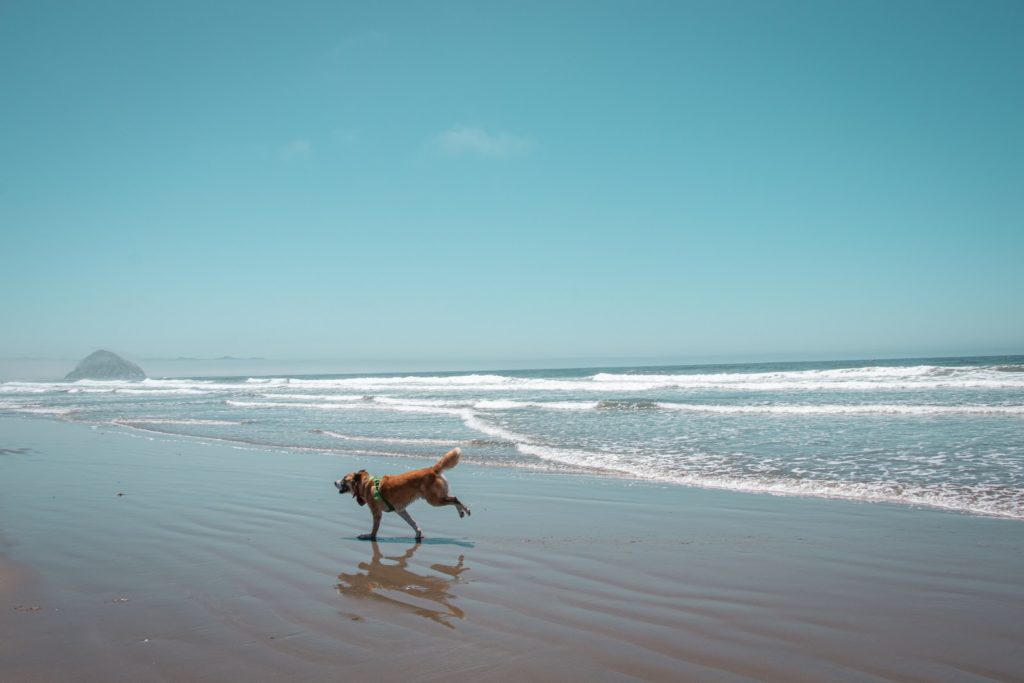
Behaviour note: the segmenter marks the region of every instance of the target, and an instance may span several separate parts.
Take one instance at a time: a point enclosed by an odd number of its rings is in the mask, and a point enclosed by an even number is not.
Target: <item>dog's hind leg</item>
[[[417,541],[421,540],[423,536],[422,531],[408,512],[404,510],[401,510],[396,513],[409,524],[415,532]]]
[[[471,514],[470,509],[459,501],[458,497],[449,496],[448,485],[447,480],[439,474],[424,497],[430,505],[437,506],[454,505],[456,508],[460,517]]]
[[[457,497],[452,496],[450,497],[446,497],[445,501],[447,504],[451,504],[455,505],[461,519],[466,515],[471,515],[471,510],[460,501]]]
[[[462,503],[457,497],[451,496],[440,496],[427,498],[428,503],[434,506],[439,506],[454,505],[458,512],[460,518],[471,514],[470,509]]]

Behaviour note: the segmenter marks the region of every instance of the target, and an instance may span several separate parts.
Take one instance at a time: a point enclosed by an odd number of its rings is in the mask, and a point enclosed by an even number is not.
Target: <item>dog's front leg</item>
[[[422,540],[423,535],[421,530],[408,512],[403,510],[398,511],[398,513],[415,531],[417,541]]]
[[[373,516],[373,524],[372,531],[368,534],[363,534],[358,536],[359,540],[376,540],[377,533],[381,522],[382,513],[378,509],[373,509],[371,512]]]

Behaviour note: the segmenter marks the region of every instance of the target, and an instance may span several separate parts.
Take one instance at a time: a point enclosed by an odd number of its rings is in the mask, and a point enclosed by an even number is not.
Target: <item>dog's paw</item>
[[[375,541],[377,537],[373,534],[362,534],[357,537],[359,541],[360,540],[364,540]]]

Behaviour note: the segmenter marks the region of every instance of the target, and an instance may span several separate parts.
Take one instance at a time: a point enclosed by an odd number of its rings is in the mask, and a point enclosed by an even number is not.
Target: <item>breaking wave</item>
[[[835,405],[707,405],[657,402],[656,407],[667,410],[686,412],[724,414],[797,415],[915,415],[919,416],[940,415],[999,415],[1024,416],[1024,405],[1003,406],[991,405],[911,405],[889,404]]]
[[[417,438],[396,437],[373,435],[355,435],[340,433],[332,430],[314,429],[313,433],[321,434],[333,438],[345,441],[362,442],[373,442],[399,444],[420,445],[433,445],[445,447],[450,447],[459,444],[449,439]]]
[[[922,389],[1024,389],[1024,364],[1003,364],[987,366],[873,366],[852,368],[795,370],[774,372],[698,372],[665,374],[637,372],[601,372],[591,375],[571,377],[529,377],[495,374],[380,376],[319,378],[251,377],[241,381],[186,379],[147,379],[139,381],[8,382],[0,383],[0,393],[121,392],[250,392],[254,390],[273,391],[284,387],[294,394],[317,392],[328,396],[331,391],[360,393],[417,392],[598,392],[609,393],[665,390],[796,391],[876,391]]]
[[[331,397],[315,396],[320,401],[252,401],[226,400],[227,405],[245,408],[259,408],[302,409],[326,411],[353,410],[385,410],[459,416],[466,410],[490,412],[531,409],[574,412],[591,411],[650,411],[661,410],[674,412],[734,415],[896,415],[921,416],[962,415],[1024,416],[1024,405],[925,405],[903,404],[815,404],[731,405],[679,403],[643,400],[616,400],[561,402],[498,400],[467,401],[400,399],[381,397]]]

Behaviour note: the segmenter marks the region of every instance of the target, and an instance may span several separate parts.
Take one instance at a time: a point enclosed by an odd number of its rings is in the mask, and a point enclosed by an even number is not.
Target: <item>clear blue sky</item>
[[[1016,2],[287,2],[6,2],[0,5],[0,328],[0,356],[76,357],[105,346],[139,357],[253,355],[283,358],[472,359],[771,357],[833,357],[1024,352],[1024,3]]]

